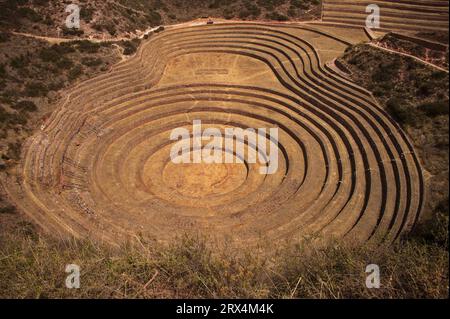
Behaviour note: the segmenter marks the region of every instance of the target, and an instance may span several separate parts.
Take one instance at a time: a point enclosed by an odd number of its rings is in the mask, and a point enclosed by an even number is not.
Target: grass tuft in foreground
[[[433,239],[420,237],[404,240],[389,247],[366,246],[355,248],[340,244],[323,249],[312,248],[306,244],[280,249],[274,254],[268,256],[249,251],[237,253],[229,249],[216,247],[205,238],[187,235],[170,245],[163,245],[150,242],[135,246],[129,245],[114,249],[87,241],[58,241],[40,236],[23,225],[19,230],[0,237],[0,297],[5,298],[225,298],[448,298],[448,239],[443,243],[439,240],[448,236],[445,227],[439,228],[442,233]],[[65,266],[72,263],[81,266],[81,289],[69,289],[65,288]],[[381,289],[367,289],[365,285],[367,264],[378,264],[381,271]],[[442,216],[448,223],[448,216]]]

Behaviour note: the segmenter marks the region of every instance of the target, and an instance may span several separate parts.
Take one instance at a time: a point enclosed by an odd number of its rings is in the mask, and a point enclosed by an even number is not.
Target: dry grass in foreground
[[[418,232],[415,237],[387,247],[366,246],[358,248],[352,248],[340,245],[321,250],[299,245],[281,249],[269,257],[250,252],[237,254],[223,249],[217,251],[203,238],[186,236],[170,246],[146,243],[139,247],[125,246],[119,249],[113,249],[86,241],[69,241],[63,242],[41,237],[23,223],[17,230],[0,236],[0,297],[5,298],[448,298],[448,248],[447,231],[448,215],[442,215],[443,220],[438,220],[433,232],[426,230],[427,237]],[[81,266],[81,289],[65,289],[65,266],[71,262]],[[365,267],[372,263],[379,264],[381,272],[381,289],[366,289],[365,284]]]

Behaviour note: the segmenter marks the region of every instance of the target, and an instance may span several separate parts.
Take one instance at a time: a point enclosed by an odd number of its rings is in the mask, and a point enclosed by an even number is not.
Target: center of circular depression
[[[243,184],[247,175],[246,165],[242,163],[214,163],[210,164],[206,163],[185,163],[177,164],[168,162],[163,171],[163,177],[164,183],[172,189],[187,197],[201,198],[204,197],[229,193]]]

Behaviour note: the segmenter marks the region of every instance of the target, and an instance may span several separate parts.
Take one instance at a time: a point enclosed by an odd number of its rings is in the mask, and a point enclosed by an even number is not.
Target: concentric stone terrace
[[[384,31],[397,30],[407,32],[428,32],[441,31],[448,32],[449,24],[449,0],[323,0],[323,21],[329,23],[334,23],[345,24],[351,26],[365,26],[368,14],[366,10],[367,6],[372,5],[377,5],[380,9],[380,30]]]
[[[197,231],[249,245],[261,238],[275,240],[296,239],[311,235],[366,240],[392,240],[415,224],[424,203],[424,184],[421,168],[411,145],[400,128],[375,102],[369,93],[348,80],[335,67],[326,63],[342,53],[349,43],[321,30],[319,26],[283,26],[235,23],[181,28],[164,31],[145,42],[135,57],[118,65],[110,72],[80,84],[69,91],[49,120],[26,144],[17,178],[8,181],[8,192],[22,210],[49,232],[97,239],[117,243],[139,235],[166,241],[183,232]],[[170,161],[170,149],[174,142],[168,137],[174,128],[183,127],[192,130],[192,120],[201,120],[204,128],[279,128],[279,168],[274,175],[259,174],[259,164],[245,163],[217,164],[175,164]],[[365,33],[359,29],[357,37]]]

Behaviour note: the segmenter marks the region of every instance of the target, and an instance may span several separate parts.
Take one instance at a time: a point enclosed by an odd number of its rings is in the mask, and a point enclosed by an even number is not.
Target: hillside
[[[113,0],[73,1],[79,4],[81,20],[80,30],[69,30],[64,26],[65,18],[69,14],[65,12],[66,2],[57,0],[5,0],[0,3],[0,27],[7,30],[56,37],[93,37],[100,38],[123,37],[132,37],[137,32],[146,30],[151,27],[167,24],[174,24],[204,17],[211,17],[238,20],[277,20],[281,21],[294,20],[308,20],[320,18],[320,0],[188,0]]]
[[[344,24],[355,26],[365,26],[365,22],[367,17],[366,8],[369,5],[377,5],[380,9],[380,26],[379,30],[384,31],[393,30],[417,34],[428,37],[434,34],[439,34],[448,32],[449,4],[448,0],[435,0],[431,1],[423,0],[389,0],[377,1],[355,0],[324,0],[322,18],[324,22]]]
[[[9,0],[0,2],[0,298],[14,298],[448,298],[449,258],[448,247],[449,85],[448,62],[448,1],[430,0],[373,1],[384,9],[381,30],[364,29],[365,1],[327,0],[134,0],[80,1],[82,22],[80,31],[64,29],[66,0]],[[184,128],[190,138],[195,139],[194,121],[202,120],[202,128],[219,130],[254,128],[265,147],[240,136],[221,135],[217,151],[221,158],[229,156],[233,161],[176,163],[172,158],[173,132]],[[82,288],[66,289],[64,268],[69,262],[82,266]],[[377,264],[381,270],[381,289],[366,288],[366,265]],[[189,144],[182,149],[194,158],[199,145]],[[234,147],[239,140],[247,152],[239,153]],[[276,139],[266,132],[276,128]],[[209,140],[199,142],[204,152]],[[412,18],[405,21],[403,11]],[[253,152],[259,161],[250,160]]]

